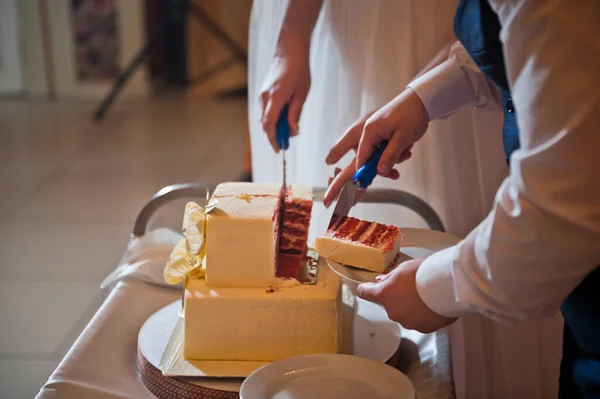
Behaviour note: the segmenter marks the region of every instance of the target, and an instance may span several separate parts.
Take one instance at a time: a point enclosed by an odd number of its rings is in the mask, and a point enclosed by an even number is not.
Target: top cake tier
[[[280,220],[283,215],[282,208],[287,202],[283,196],[285,193],[280,184],[232,183],[223,183],[217,187],[212,197],[218,201],[217,207],[207,214],[206,249],[206,282],[209,287],[268,287],[275,283],[279,256],[280,226],[285,224]],[[312,208],[312,187],[301,185],[289,187],[289,194],[295,193],[305,204],[308,199]],[[304,223],[307,231],[310,213]],[[303,234],[304,244],[298,244],[306,246],[306,238]]]

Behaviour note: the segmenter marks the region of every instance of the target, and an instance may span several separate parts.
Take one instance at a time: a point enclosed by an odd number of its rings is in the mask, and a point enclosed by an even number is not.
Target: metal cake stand
[[[239,392],[221,390],[188,382],[182,379],[163,376],[161,371],[150,363],[138,349],[137,358],[137,366],[140,377],[147,388],[157,397],[163,399],[173,399],[177,398],[190,399],[239,399]],[[207,189],[212,192],[216,186],[190,183],[167,186],[157,192],[145,205],[137,216],[132,235],[136,238],[144,236],[148,230],[151,219],[161,207],[175,200],[188,198],[193,199],[200,199],[205,197]],[[433,208],[420,198],[407,192],[399,190],[373,188],[368,190],[360,200],[364,203],[372,203],[396,205],[410,209],[422,217],[431,229],[436,231],[445,232],[442,221]],[[397,368],[401,368],[402,360],[398,350],[387,363]],[[314,188],[314,201],[322,201],[326,188]]]

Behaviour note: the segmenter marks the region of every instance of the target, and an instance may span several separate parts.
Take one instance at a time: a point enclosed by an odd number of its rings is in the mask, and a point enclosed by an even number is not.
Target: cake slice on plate
[[[316,239],[316,249],[320,255],[338,263],[372,271],[382,273],[395,262],[398,256],[402,238],[402,232],[399,227],[366,221],[351,217],[341,216],[333,220],[330,227],[324,236]]]

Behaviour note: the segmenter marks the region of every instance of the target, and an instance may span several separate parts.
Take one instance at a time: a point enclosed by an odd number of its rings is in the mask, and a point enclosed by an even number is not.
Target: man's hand
[[[352,162],[343,169],[336,168],[335,173],[333,178],[330,178],[329,185],[323,199],[324,207],[329,207],[334,200],[338,197],[345,183],[352,180],[356,170],[356,157]],[[408,159],[412,156],[411,150],[412,146],[406,150],[398,161],[400,163]],[[397,180],[400,176],[398,171],[396,169],[392,169],[390,173],[387,177],[393,180]],[[365,191],[365,189],[358,189],[355,200],[358,201]]]
[[[378,303],[385,308],[390,319],[399,323],[406,328],[416,330],[423,333],[430,333],[438,330],[454,322],[457,318],[450,318],[442,316],[432,311],[421,299],[416,289],[416,273],[424,258],[404,262],[388,274],[378,276],[375,283],[368,283],[360,284],[357,289],[359,297],[369,301]]]
[[[344,183],[352,178],[351,170],[356,170],[361,166],[365,164],[376,148],[383,140],[390,140],[379,162],[377,170],[379,175],[387,178],[398,179],[400,174],[394,169],[394,165],[403,162],[412,156],[411,149],[413,144],[423,136],[428,126],[429,118],[426,110],[418,95],[408,88],[377,111],[366,115],[359,119],[351,126],[331,149],[326,159],[326,163],[330,165],[337,163],[348,151],[353,150],[357,153],[355,165],[349,165],[345,173],[340,173],[330,186],[324,197],[324,203],[327,207],[337,198]]]

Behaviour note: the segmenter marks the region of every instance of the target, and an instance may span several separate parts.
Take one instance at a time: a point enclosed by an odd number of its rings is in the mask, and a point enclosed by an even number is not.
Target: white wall
[[[22,63],[23,61],[23,82],[24,90],[30,98],[48,98],[50,91],[50,82],[47,74],[49,67],[45,56],[44,39],[44,33],[42,25],[41,1],[35,0],[17,0],[19,3],[21,33]]]
[[[18,0],[0,0],[0,93],[2,94],[19,92],[23,90],[23,77],[22,60],[20,50],[20,41],[19,16],[17,6]]]

